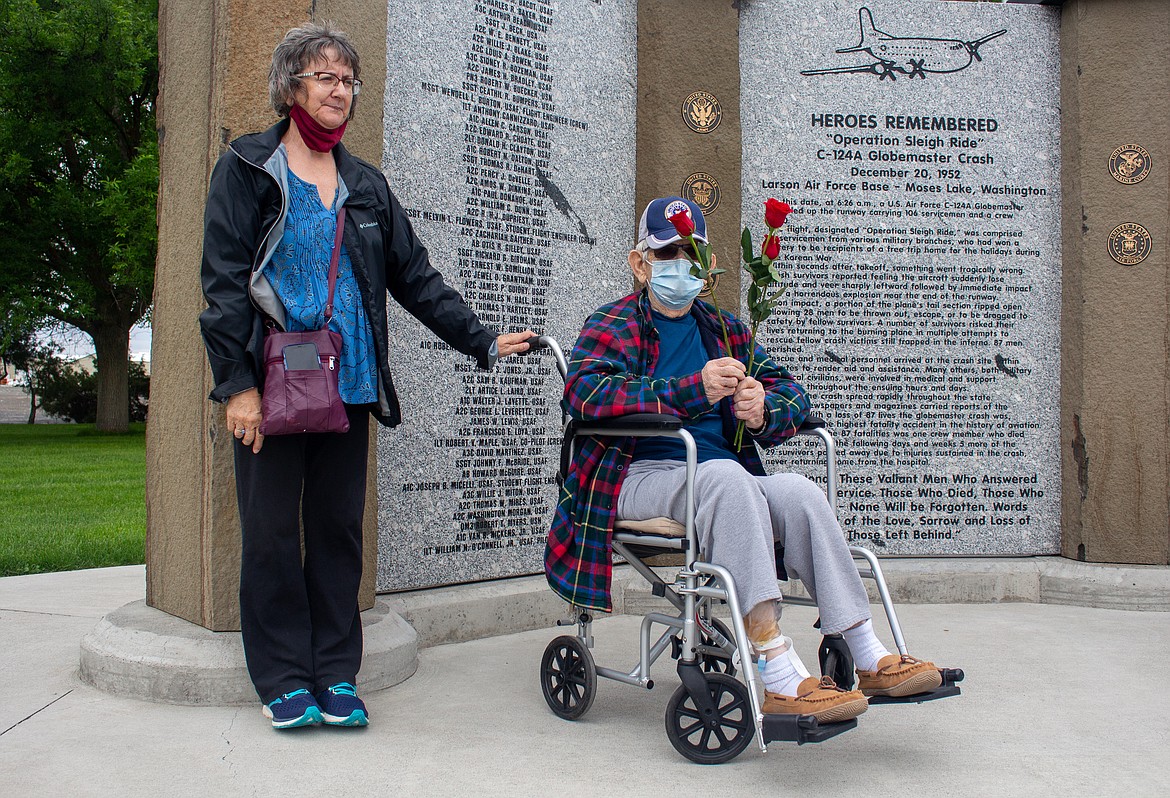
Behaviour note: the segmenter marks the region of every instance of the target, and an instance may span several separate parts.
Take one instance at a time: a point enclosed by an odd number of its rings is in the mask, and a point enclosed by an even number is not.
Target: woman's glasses
[[[326,71],[316,71],[303,73],[293,73],[293,77],[304,79],[313,77],[319,85],[331,91],[340,83],[355,96],[359,94],[363,81],[350,77],[341,77],[334,73]]]

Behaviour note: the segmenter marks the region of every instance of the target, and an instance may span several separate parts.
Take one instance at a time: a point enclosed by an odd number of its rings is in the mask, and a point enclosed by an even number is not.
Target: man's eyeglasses
[[[362,81],[351,77],[341,77],[334,73],[326,71],[315,71],[317,72],[293,73],[292,76],[301,79],[310,78],[314,78],[318,84],[331,91],[340,83],[355,96],[359,95],[362,84]]]

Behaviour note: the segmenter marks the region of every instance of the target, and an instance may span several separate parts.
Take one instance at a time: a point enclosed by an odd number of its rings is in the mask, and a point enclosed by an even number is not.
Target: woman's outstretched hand
[[[498,356],[502,358],[508,356],[525,352],[530,348],[528,340],[536,335],[530,330],[526,330],[522,332],[510,333],[501,334],[496,340],[497,344]]]

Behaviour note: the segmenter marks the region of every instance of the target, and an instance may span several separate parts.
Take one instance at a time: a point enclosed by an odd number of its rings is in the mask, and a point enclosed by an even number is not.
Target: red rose
[[[674,227],[679,235],[685,238],[691,236],[695,230],[695,223],[687,210],[682,210],[667,218]]]
[[[774,229],[781,227],[784,223],[787,216],[792,210],[791,206],[785,202],[781,202],[773,198],[769,198],[765,204],[765,220],[768,227]]]
[[[774,261],[778,256],[780,252],[779,236],[769,236],[765,241],[763,249],[764,255],[769,261]]]

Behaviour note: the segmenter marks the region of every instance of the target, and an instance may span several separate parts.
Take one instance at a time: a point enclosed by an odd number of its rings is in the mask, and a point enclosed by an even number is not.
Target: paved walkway
[[[536,677],[541,652],[555,630],[539,630],[422,650],[417,674],[397,687],[366,696],[373,724],[365,730],[321,728],[275,733],[256,707],[195,708],[154,704],[107,695],[78,682],[78,643],[103,614],[144,595],[144,569],[140,566],[0,579],[0,669],[7,683],[0,697],[0,793],[13,796],[300,795],[440,796],[665,795],[725,796],[1170,796],[1170,693],[1164,688],[1170,656],[1170,614],[1032,604],[904,605],[899,611],[911,651],[966,670],[964,696],[919,706],[874,706],[860,720],[858,729],[819,745],[772,744],[764,755],[754,745],[728,766],[700,767],[678,757],[664,734],[663,712],[677,681],[669,661],[655,666],[656,689],[648,691],[602,680],[592,710],[578,723],[562,722],[546,709]],[[595,624],[598,662],[627,669],[636,655],[637,618],[616,617]],[[816,659],[811,610],[790,607],[784,621],[807,660]]]
[[[22,387],[13,385],[0,385],[0,423],[7,424],[22,424],[27,423],[29,412],[29,396]],[[42,410],[38,410],[36,416],[36,423],[68,423],[67,421],[50,415]]]

